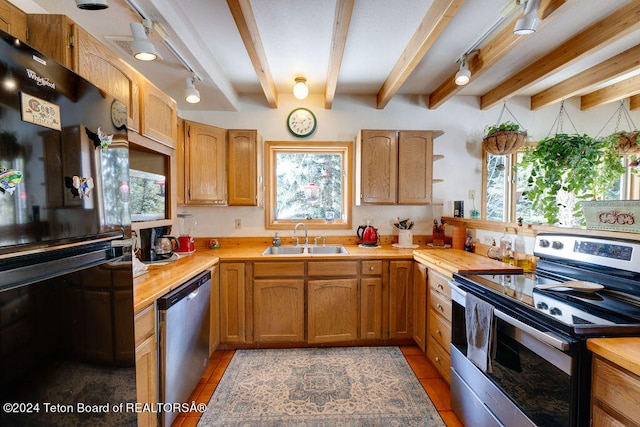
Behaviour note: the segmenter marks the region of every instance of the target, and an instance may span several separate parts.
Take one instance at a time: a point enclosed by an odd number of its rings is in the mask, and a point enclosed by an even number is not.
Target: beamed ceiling
[[[325,108],[330,108],[339,96],[375,96],[377,109],[384,109],[396,95],[421,96],[428,108],[436,109],[456,95],[478,96],[481,110],[494,107],[514,96],[530,96],[532,111],[578,96],[583,110],[629,98],[632,111],[640,107],[640,0],[541,0],[538,29],[533,35],[515,36],[511,30],[525,8],[518,0],[109,0],[110,7],[103,11],[85,11],[77,9],[73,0],[10,0],[28,13],[64,13],[107,45],[178,101],[179,108],[218,111],[241,111],[243,101],[260,104],[267,108],[277,108],[279,96],[291,94],[295,76],[305,76],[312,94],[323,95]],[[141,19],[140,14],[157,24],[149,37],[161,53],[162,59],[149,63],[134,60],[123,41],[131,37],[129,23]],[[187,104],[181,99],[188,73],[185,64],[202,78],[195,84],[202,94],[202,103],[194,105]],[[454,80],[459,58],[472,50],[468,63],[472,76],[469,85],[456,87]]]

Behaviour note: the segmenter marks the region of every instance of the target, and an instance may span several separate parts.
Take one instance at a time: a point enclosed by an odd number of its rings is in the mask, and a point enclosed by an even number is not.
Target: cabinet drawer
[[[154,305],[152,304],[145,308],[137,314],[136,314],[134,322],[135,334],[135,342],[137,346],[150,336],[155,333],[155,312]]]
[[[315,261],[317,262],[312,261],[308,263],[308,272],[309,276],[354,276],[358,274],[358,261]]]
[[[640,378],[612,365],[601,359],[596,357],[593,365],[594,378],[592,389],[593,397],[602,401],[618,412],[631,420],[636,420],[640,419],[640,408],[637,403],[640,402]]]
[[[452,308],[451,307],[451,299],[447,298],[441,294],[431,289],[429,296],[429,304],[432,309],[436,312],[443,316],[446,320],[450,321]]]
[[[382,275],[382,263],[381,259],[376,261],[362,261],[361,268],[361,275]]]
[[[433,310],[429,310],[428,319],[428,324],[429,334],[448,352],[449,345],[451,342],[451,326],[450,322],[446,320],[439,315]]]
[[[291,262],[258,262],[254,263],[254,277],[304,277],[304,261],[293,261]]]
[[[448,384],[450,381],[450,357],[448,353],[434,340],[432,336],[429,336],[427,343],[427,356],[428,358],[447,382]]]
[[[428,273],[428,279],[430,288],[444,295],[449,299],[451,298],[451,290],[448,284],[449,279],[445,276],[441,274],[430,269]]]

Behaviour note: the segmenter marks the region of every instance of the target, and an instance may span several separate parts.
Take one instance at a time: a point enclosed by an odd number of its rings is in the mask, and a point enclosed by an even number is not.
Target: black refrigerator
[[[7,33],[0,31],[0,398],[2,402],[0,425],[136,425],[135,351],[129,201],[129,153],[126,123],[127,111],[122,103],[70,70]]]

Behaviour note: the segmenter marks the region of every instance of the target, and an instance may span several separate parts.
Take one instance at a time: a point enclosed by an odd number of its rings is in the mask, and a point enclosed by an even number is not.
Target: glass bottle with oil
[[[526,253],[525,241],[523,231],[522,217],[518,217],[518,224],[514,247],[514,258],[515,262],[514,265],[523,268],[524,271],[529,271],[529,262]]]

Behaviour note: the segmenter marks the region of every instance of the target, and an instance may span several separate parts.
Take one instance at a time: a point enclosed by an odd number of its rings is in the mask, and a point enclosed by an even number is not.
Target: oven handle
[[[548,333],[542,332],[494,308],[494,315],[498,318],[518,329],[522,330],[530,335],[534,338],[555,348],[564,351],[569,349],[570,344],[566,341],[560,338],[554,336]],[[454,281],[449,281],[449,285],[452,291],[452,300],[454,301],[463,307],[465,307],[466,291],[460,289]]]

